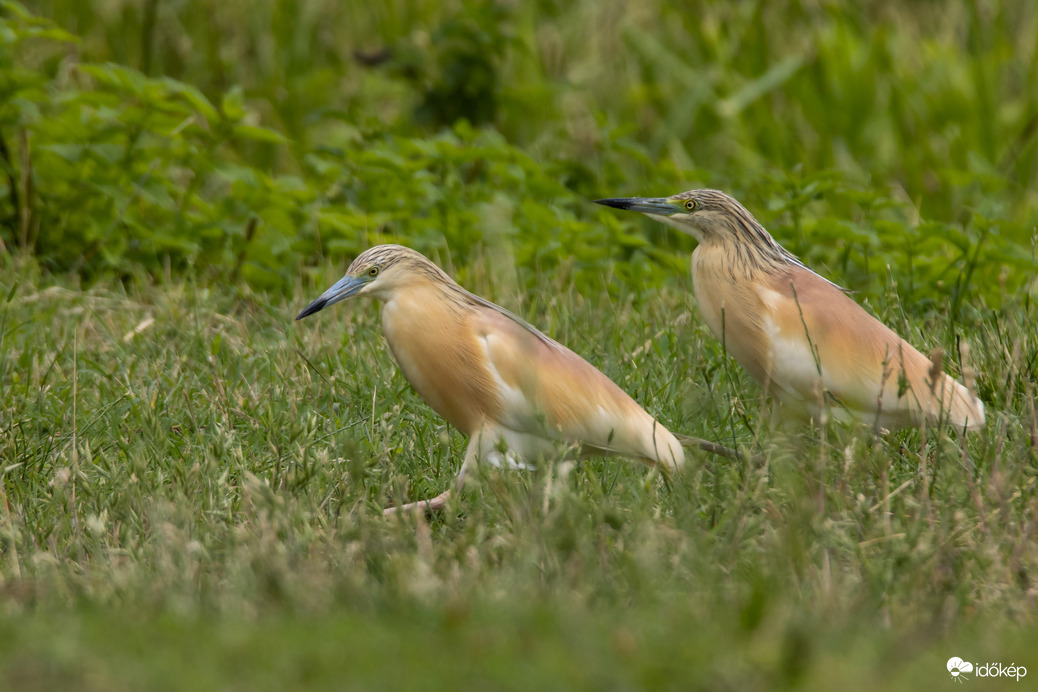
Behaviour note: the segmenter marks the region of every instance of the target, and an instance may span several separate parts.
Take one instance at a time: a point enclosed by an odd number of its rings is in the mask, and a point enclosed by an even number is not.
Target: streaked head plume
[[[642,212],[684,233],[691,235],[704,245],[717,244],[728,246],[733,252],[738,265],[746,271],[763,271],[792,264],[803,266],[800,260],[783,248],[753,216],[737,200],[723,192],[711,189],[699,189],[680,193],[666,198],[625,198],[597,200],[598,204]]]
[[[407,247],[389,244],[372,247],[360,254],[350,265],[345,275],[300,313],[296,319],[302,319],[332,304],[356,295],[368,295],[378,298],[386,298],[403,285],[412,282],[417,278],[423,278],[439,284],[455,287],[456,283],[436,265],[423,255]]]

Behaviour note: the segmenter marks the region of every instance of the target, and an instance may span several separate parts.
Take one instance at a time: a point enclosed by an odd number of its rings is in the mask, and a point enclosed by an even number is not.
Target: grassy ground
[[[1035,411],[1038,190],[1038,14],[1033,3],[992,1],[683,3],[664,0],[491,3],[409,0],[380,3],[262,0],[0,0],[0,689],[642,689],[913,689],[952,684],[947,659],[1023,665],[1037,676],[1038,418]],[[550,461],[532,473],[487,473],[440,516],[382,519],[382,506],[441,492],[453,479],[465,441],[430,412],[406,384],[381,341],[375,305],[353,302],[295,324],[296,312],[332,282],[360,249],[393,240],[430,253],[466,286],[521,314],[598,365],[671,428],[754,452],[746,464],[698,455],[672,483],[626,460]],[[924,352],[943,346],[949,372],[975,371],[989,426],[964,438],[949,430],[904,431],[877,439],[865,428],[771,432],[760,390],[706,332],[692,298],[687,264],[693,242],[649,221],[593,206],[595,197],[668,194],[703,185],[735,193],[789,249],[838,283]]]
[[[784,435],[760,428],[760,392],[704,331],[684,281],[622,303],[576,294],[544,277],[550,304],[526,299],[510,305],[594,361],[672,428],[757,451],[761,459],[743,464],[699,455],[668,488],[655,473],[623,460],[555,461],[529,474],[490,473],[439,517],[381,519],[378,508],[402,498],[438,492],[449,483],[464,443],[411,392],[381,342],[375,305],[357,301],[300,324],[290,319],[317,289],[300,286],[289,299],[176,282],[151,288],[101,285],[85,290],[38,276],[31,263],[6,264],[0,310],[0,461],[4,474],[0,539],[0,683],[11,689],[127,689],[441,688],[724,689],[915,687],[950,682],[943,665],[950,656],[1038,667],[1035,604],[1038,430],[1033,384],[1036,353],[1031,300],[1011,300],[1001,312],[977,309],[962,327],[989,411],[989,427],[964,439],[946,431],[906,432],[874,440],[866,429],[835,428]],[[942,323],[906,323],[893,305],[882,316],[924,348],[955,342]]]

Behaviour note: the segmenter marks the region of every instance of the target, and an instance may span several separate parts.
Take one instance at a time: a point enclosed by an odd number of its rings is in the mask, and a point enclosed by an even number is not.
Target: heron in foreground
[[[931,361],[847,296],[845,290],[813,272],[780,245],[738,201],[721,191],[702,189],[685,192],[666,198],[629,198],[596,200],[601,205],[641,212],[694,237],[699,243],[691,258],[692,285],[705,322],[729,353],[780,403],[783,417],[823,423],[829,412],[837,419],[862,421],[880,428],[931,426],[943,421],[958,429],[979,429],[985,424],[984,404],[961,384],[942,371],[939,357]]]
[[[383,334],[404,375],[417,392],[440,415],[470,438],[458,478],[458,488],[479,461],[499,466],[519,466],[555,452],[562,445],[573,445],[582,456],[620,455],[672,470],[684,464],[684,452],[677,438],[614,383],[584,359],[508,311],[465,290],[425,256],[400,245],[379,245],[364,252],[352,262],[344,277],[297,315],[299,320],[356,294],[381,299]],[[418,507],[433,510],[441,508],[451,495],[449,489],[437,497],[387,509],[385,513]],[[725,449],[703,440],[687,438],[714,452]]]

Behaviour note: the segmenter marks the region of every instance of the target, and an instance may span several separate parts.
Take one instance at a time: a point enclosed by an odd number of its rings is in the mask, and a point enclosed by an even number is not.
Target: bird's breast
[[[764,304],[752,277],[747,278],[737,274],[731,258],[723,247],[712,247],[702,244],[692,254],[691,269],[694,291],[703,319],[711,331],[729,353],[761,383],[766,383],[771,366],[771,330],[768,325],[769,307]]]
[[[475,335],[469,326],[465,309],[422,295],[409,295],[405,293],[386,301],[383,308],[383,333],[392,352],[406,379],[431,408],[465,434],[470,435],[479,428],[483,420],[494,415],[500,404]]]

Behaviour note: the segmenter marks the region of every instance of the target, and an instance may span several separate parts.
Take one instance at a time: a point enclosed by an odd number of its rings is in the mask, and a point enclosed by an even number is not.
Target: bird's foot
[[[399,513],[414,510],[419,510],[423,512],[429,513],[440,510],[445,506],[451,495],[451,490],[450,489],[431,499],[417,501],[394,507],[389,507],[383,510],[383,516],[388,516]]]

